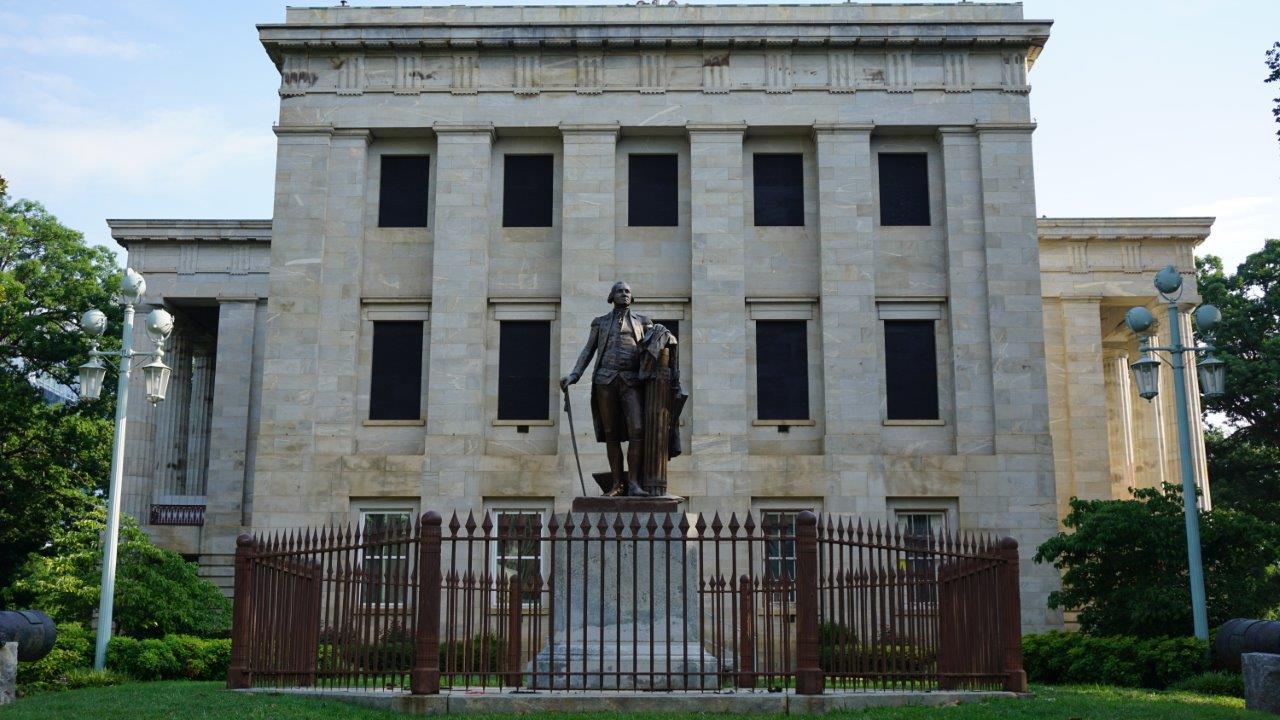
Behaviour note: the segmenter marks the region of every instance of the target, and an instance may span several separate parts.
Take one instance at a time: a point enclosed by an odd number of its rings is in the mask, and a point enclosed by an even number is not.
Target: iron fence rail
[[[460,517],[427,512],[407,526],[347,527],[240,536],[237,543],[232,657],[227,686],[237,688],[259,685],[409,690],[421,694],[448,689],[776,691],[816,694],[829,687],[847,690],[1026,689],[1019,648],[1018,563],[1015,541],[967,534],[907,535],[894,526],[804,512],[785,524],[776,516],[609,513]]]

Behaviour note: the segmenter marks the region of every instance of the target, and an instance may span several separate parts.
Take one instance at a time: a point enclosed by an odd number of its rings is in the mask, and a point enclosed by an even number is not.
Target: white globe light
[[[126,303],[131,305],[137,303],[145,293],[146,289],[146,282],[142,275],[131,268],[127,268],[124,275],[121,280],[120,289],[120,293],[123,299]]]
[[[107,324],[107,319],[104,313],[96,309],[90,309],[81,316],[80,323],[81,328],[84,333],[92,337],[96,337],[100,336],[105,332]]]
[[[173,318],[171,314],[163,309],[157,309],[150,312],[146,318],[145,325],[148,336],[151,340],[158,343],[161,342],[171,334],[173,327]]]

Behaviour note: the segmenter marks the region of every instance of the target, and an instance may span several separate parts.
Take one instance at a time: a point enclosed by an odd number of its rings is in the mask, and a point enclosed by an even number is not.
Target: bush
[[[1243,675],[1226,671],[1211,671],[1183,679],[1170,685],[1169,690],[1183,691],[1207,695],[1218,695],[1236,697],[1244,697]]]
[[[1022,642],[1024,667],[1031,681],[1052,684],[1100,684],[1161,689],[1209,670],[1208,644],[1193,638],[1139,638],[1128,636],[1095,637],[1079,633],[1055,632],[1024,636]]]
[[[230,658],[230,639],[205,639],[181,635],[168,635],[163,638],[141,640],[125,637],[113,637],[108,647],[107,664],[109,668],[125,673],[139,680],[182,679],[205,680],[225,680]]]
[[[139,638],[159,638],[175,632],[203,637],[229,637],[231,604],[212,583],[196,575],[196,566],[173,552],[156,547],[131,517],[124,515],[121,524],[114,611],[117,634]],[[19,572],[19,580],[3,593],[6,605],[38,607],[62,622],[78,621],[87,625],[98,607],[102,551],[99,539],[105,525],[105,512],[100,506],[91,514],[72,523],[69,528],[57,532],[46,552],[30,555]]]
[[[1153,638],[1167,635],[1171,631],[1190,631],[1192,624],[1181,488],[1167,484],[1162,488],[1135,489],[1133,500],[1071,500],[1071,510],[1062,523],[1073,532],[1057,534],[1037,548],[1036,562],[1049,562],[1062,572],[1063,589],[1049,594],[1049,607],[1077,610],[1082,631],[1098,636],[1125,635]],[[1237,511],[1217,509],[1200,513],[1203,563],[1210,626],[1216,626],[1234,617],[1268,617],[1280,608],[1280,526]]]
[[[38,661],[18,663],[17,680],[20,694],[25,694],[36,691],[58,689],[66,686],[72,674],[92,665],[94,646],[94,635],[78,623],[59,623],[54,646],[48,655]]]

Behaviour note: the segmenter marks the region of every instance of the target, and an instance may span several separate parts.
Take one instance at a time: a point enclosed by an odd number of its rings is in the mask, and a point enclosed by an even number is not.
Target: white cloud
[[[23,54],[35,56],[66,55],[113,58],[128,60],[136,59],[154,50],[155,46],[120,37],[103,20],[77,14],[54,14],[44,15],[32,21],[11,13],[2,13],[0,17],[0,26],[6,29],[0,33],[0,49],[8,48]]]

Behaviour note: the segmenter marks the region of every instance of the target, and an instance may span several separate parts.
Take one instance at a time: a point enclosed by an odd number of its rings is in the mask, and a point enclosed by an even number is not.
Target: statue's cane
[[[562,388],[564,395],[564,409],[568,418],[570,428],[572,445],[575,457],[583,497],[587,496],[581,465],[571,409],[570,398],[568,387]]]

